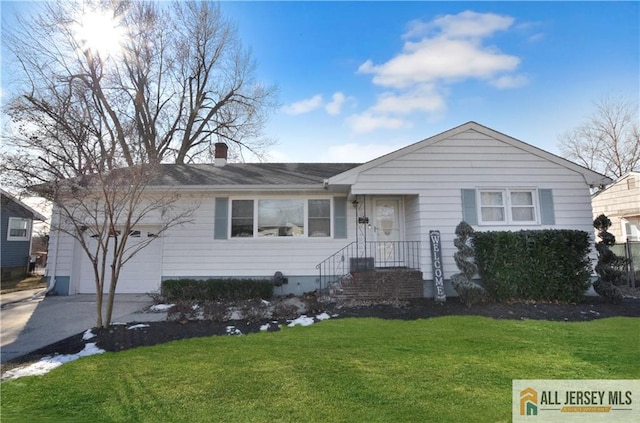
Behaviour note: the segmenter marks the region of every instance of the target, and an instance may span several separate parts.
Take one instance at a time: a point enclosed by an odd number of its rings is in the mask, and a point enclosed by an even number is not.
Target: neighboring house
[[[299,294],[324,288],[350,270],[414,268],[422,278],[421,295],[433,296],[433,279],[429,232],[436,229],[441,233],[442,265],[445,280],[458,271],[453,259],[455,227],[464,219],[478,231],[563,228],[592,232],[590,188],[609,184],[609,178],[472,121],[364,164],[272,163],[226,164],[226,146],[216,153],[216,163],[204,165],[163,165],[161,176],[154,182],[155,189],[182,189],[186,202],[199,202],[192,223],[170,229],[127,263],[120,276],[118,292],[141,293],[157,291],[162,280],[181,278],[237,277],[268,278],[281,271],[288,283],[276,289],[276,294]],[[73,238],[52,232],[49,253],[48,275],[56,278],[56,292],[62,294],[91,293],[95,290],[90,265]],[[155,236],[153,225],[138,228],[140,237]],[[455,293],[446,282],[447,294]]]
[[[612,225],[609,230],[616,238],[616,243],[623,243],[628,240],[633,241],[640,241],[640,171],[632,171],[620,177],[613,183],[592,196],[592,205],[594,218],[604,213],[611,221]]]
[[[25,275],[27,271],[31,249],[33,222],[35,220],[45,221],[45,217],[30,207],[21,202],[8,193],[0,189],[1,204],[0,213],[0,246],[1,278],[6,279]]]

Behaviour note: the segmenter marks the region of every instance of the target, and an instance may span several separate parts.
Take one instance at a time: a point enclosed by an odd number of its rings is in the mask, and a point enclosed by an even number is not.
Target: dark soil
[[[600,297],[588,297],[578,304],[556,303],[490,303],[478,304],[468,308],[456,298],[451,298],[443,303],[437,303],[430,299],[413,300],[399,303],[367,303],[327,304],[322,309],[334,318],[361,317],[372,317],[391,319],[411,320],[453,315],[476,315],[499,319],[528,319],[558,321],[584,321],[617,316],[640,317],[640,298],[626,298],[619,304],[610,304]],[[108,351],[119,351],[142,346],[149,346],[187,338],[220,335],[244,334],[258,332],[265,323],[270,323],[268,330],[272,331],[279,330],[278,324],[287,324],[287,319],[261,321],[239,320],[190,320],[174,315],[172,321],[152,322],[144,323],[145,327],[129,329],[134,323],[126,325],[114,325],[107,329],[94,329],[95,338],[84,341],[81,333],[45,347],[3,365],[3,372],[16,366],[35,361],[44,356],[55,354],[75,354],[82,350],[87,342],[96,342],[98,347]],[[310,316],[319,315],[316,303]]]

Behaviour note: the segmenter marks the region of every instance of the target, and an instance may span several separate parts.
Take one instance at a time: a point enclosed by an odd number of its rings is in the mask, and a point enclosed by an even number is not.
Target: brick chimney
[[[227,143],[219,142],[214,145],[215,149],[214,156],[215,159],[214,164],[215,166],[224,167],[227,163],[227,158],[228,148]]]

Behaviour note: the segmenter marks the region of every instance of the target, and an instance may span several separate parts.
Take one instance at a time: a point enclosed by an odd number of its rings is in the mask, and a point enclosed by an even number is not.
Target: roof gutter
[[[149,186],[144,190],[151,192],[158,191],[165,192],[168,190],[178,190],[181,192],[198,192],[202,191],[223,192],[272,192],[276,193],[281,192],[304,192],[315,191],[320,192],[325,190],[324,184],[310,185],[273,185],[268,185],[157,185]]]

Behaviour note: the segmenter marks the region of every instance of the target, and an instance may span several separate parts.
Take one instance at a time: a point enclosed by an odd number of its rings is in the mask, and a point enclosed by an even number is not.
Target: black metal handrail
[[[320,263],[316,267],[319,271],[321,291],[327,289],[331,283],[337,282],[343,277],[353,272],[359,272],[380,269],[398,268],[415,269],[420,269],[420,241],[381,241],[379,242],[352,242]]]

